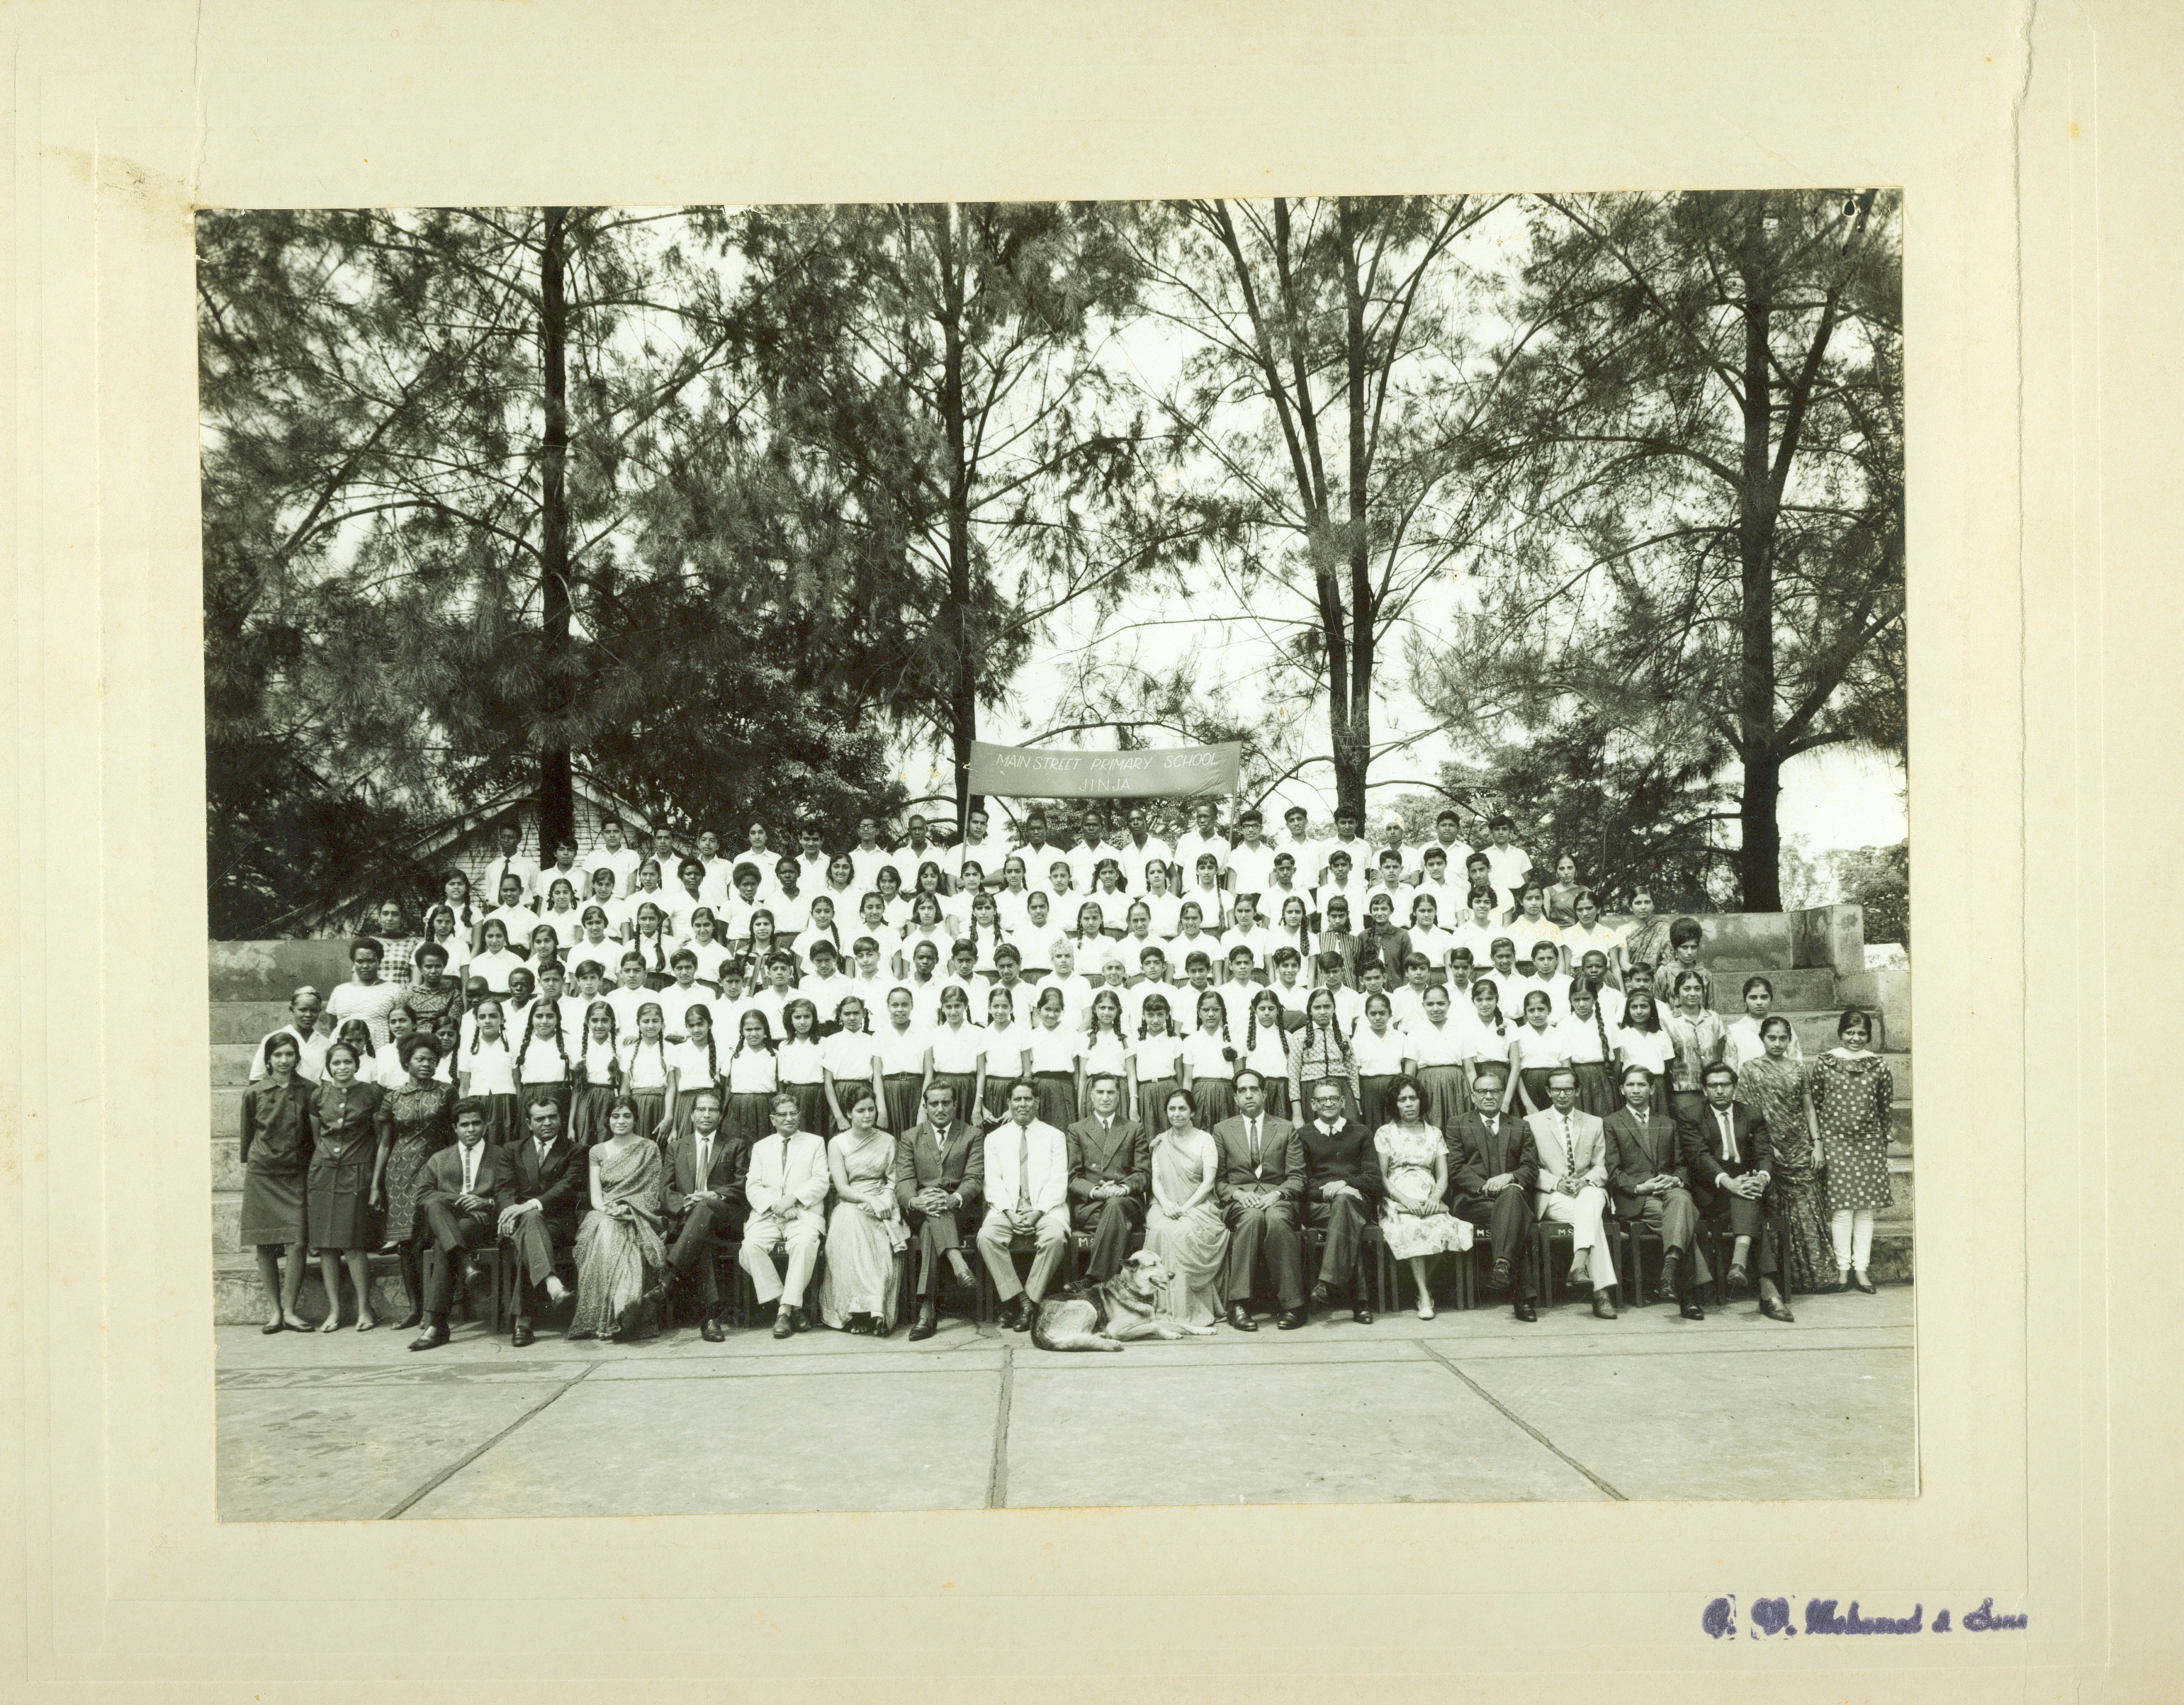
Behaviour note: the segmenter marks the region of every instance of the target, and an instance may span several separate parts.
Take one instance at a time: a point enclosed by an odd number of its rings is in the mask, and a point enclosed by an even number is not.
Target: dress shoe
[[[908,1340],[913,1342],[922,1341],[933,1336],[937,1332],[937,1319],[929,1316],[922,1316],[908,1334]]]
[[[1538,1318],[1535,1304],[1530,1299],[1520,1299],[1513,1305],[1513,1313],[1516,1319],[1527,1323],[1535,1323]]]
[[[1233,1328],[1240,1331],[1254,1332],[1258,1329],[1244,1303],[1238,1301],[1228,1304],[1228,1322]]]
[[[1492,1264],[1488,1281],[1490,1288],[1498,1290],[1507,1289],[1511,1281],[1512,1274],[1511,1263],[1507,1258],[1496,1258]]]
[[[719,1343],[724,1341],[726,1334],[717,1320],[709,1316],[700,1322],[700,1334],[703,1340],[710,1343]]]
[[[793,1336],[795,1330],[792,1312],[784,1306],[779,1308],[771,1331],[772,1337],[776,1340],[786,1340]]]
[[[1592,1303],[1592,1312],[1596,1319],[1613,1320],[1618,1318],[1618,1312],[1607,1290],[1595,1290]]]
[[[414,1351],[427,1350],[446,1345],[450,1341],[448,1329],[443,1323],[437,1323],[428,1327],[417,1339],[410,1343],[409,1349]]]
[[[1287,1330],[1300,1329],[1306,1323],[1307,1315],[1306,1310],[1301,1307],[1284,1310],[1278,1318],[1278,1329]]]
[[[1767,1318],[1787,1323],[1794,1322],[1794,1317],[1787,1304],[1776,1298],[1763,1298],[1760,1304],[1761,1312]]]
[[[1679,1256],[1673,1252],[1664,1258],[1655,1291],[1656,1295],[1673,1297],[1678,1294],[1680,1288],[1678,1282]]]
[[[1742,1286],[1748,1281],[1747,1269],[1742,1264],[1733,1264],[1728,1268],[1724,1283],[1730,1287]]]
[[[1876,1294],[1876,1288],[1864,1271],[1855,1271],[1852,1281],[1855,1289],[1863,1294],[1869,1295]]]
[[[1329,1283],[1323,1280],[1314,1284],[1310,1293],[1312,1305],[1319,1307],[1329,1307],[1333,1300],[1333,1288]]]
[[[534,1334],[531,1323],[527,1320],[519,1320],[514,1323],[511,1336],[511,1347],[519,1349],[529,1346],[534,1342]]]
[[[805,1309],[801,1307],[795,1307],[789,1310],[792,1330],[800,1334],[811,1329],[811,1320]]]
[[[1359,1324],[1369,1325],[1373,1323],[1374,1316],[1373,1312],[1369,1307],[1361,1305],[1353,1307],[1351,1312],[1353,1321]]]
[[[1705,1318],[1703,1307],[1693,1298],[1688,1295],[1680,1299],[1679,1307],[1680,1318],[1689,1320],[1702,1320]]]

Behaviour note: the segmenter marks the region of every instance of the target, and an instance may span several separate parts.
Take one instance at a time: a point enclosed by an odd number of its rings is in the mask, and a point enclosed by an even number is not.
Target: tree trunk
[[[575,844],[572,763],[569,746],[569,710],[572,695],[572,614],[568,560],[569,529],[565,487],[567,445],[565,265],[566,208],[545,209],[541,267],[544,425],[542,464],[542,671],[544,683],[538,805],[540,863],[546,864],[556,845]]]
[[[1369,478],[1366,427],[1367,379],[1370,359],[1365,329],[1363,298],[1357,270],[1358,242],[1351,198],[1338,200],[1343,286],[1345,290],[1348,432],[1348,513],[1345,539],[1350,582],[1348,595],[1349,666],[1345,723],[1332,742],[1339,806],[1355,811],[1362,825],[1371,750],[1371,702],[1375,644],[1375,624],[1370,571],[1368,511]]]
[[[1773,413],[1769,261],[1763,252],[1765,199],[1756,200],[1744,276],[1746,338],[1739,527],[1741,581],[1738,701],[1739,747],[1745,761],[1740,867],[1742,905],[1746,911],[1773,911],[1780,910],[1779,802],[1780,762],[1776,754],[1776,671],[1773,629],[1772,562],[1774,513],[1770,474]]]
[[[950,700],[950,732],[955,768],[959,830],[967,827],[969,811],[983,807],[983,800],[970,792],[969,764],[977,724],[978,649],[972,623],[969,472],[964,389],[963,277],[956,248],[956,209],[951,206],[935,209],[935,243],[942,292],[944,345],[941,404],[947,445],[949,594],[953,616],[954,673]]]

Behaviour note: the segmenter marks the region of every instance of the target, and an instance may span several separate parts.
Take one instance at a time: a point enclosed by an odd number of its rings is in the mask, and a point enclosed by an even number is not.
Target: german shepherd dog
[[[1190,1325],[1159,1312],[1159,1290],[1173,1277],[1158,1256],[1142,1250],[1127,1259],[1113,1278],[1097,1285],[1071,1284],[1061,1295],[1042,1301],[1036,1312],[1031,1334],[1032,1342],[1042,1350],[1120,1351],[1128,1341],[1151,1339],[1174,1340],[1196,1335],[1214,1335],[1212,1327]]]

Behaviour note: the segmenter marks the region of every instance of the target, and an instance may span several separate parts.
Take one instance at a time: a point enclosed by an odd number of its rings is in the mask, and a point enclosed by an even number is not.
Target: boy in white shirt
[[[1170,862],[1173,855],[1168,844],[1150,832],[1150,813],[1141,805],[1133,805],[1128,812],[1128,833],[1121,838],[1115,852],[1128,890],[1133,895],[1145,892],[1145,870],[1148,861]]]
[[[1335,852],[1343,853],[1347,866],[1352,871],[1373,869],[1372,848],[1359,835],[1360,821],[1357,813],[1344,807],[1334,812],[1335,834],[1331,842],[1322,844],[1320,850],[1321,866],[1316,877],[1316,883],[1324,883],[1329,880]],[[1361,917],[1362,907],[1356,908]]]
[[[1490,843],[1480,850],[1487,859],[1494,887],[1511,896],[1510,904],[1513,906],[1532,867],[1529,855],[1513,843],[1513,820],[1507,815],[1497,815],[1490,821]]]
[[[1194,827],[1176,838],[1174,862],[1180,866],[1186,890],[1195,883],[1198,858],[1209,852],[1216,856],[1217,879],[1227,872],[1231,843],[1217,833],[1214,805],[1209,801],[1200,801],[1194,809]]]
[[[876,887],[878,871],[883,866],[893,863],[893,855],[878,843],[878,821],[874,816],[865,815],[857,821],[857,843],[848,854],[855,874],[858,894],[871,891]]]
[[[586,861],[588,871],[608,870],[614,875],[616,898],[626,900],[635,887],[636,874],[642,859],[637,850],[625,844],[622,823],[618,817],[610,816],[603,819],[600,827],[600,842]]]
[[[1524,999],[1534,992],[1545,993],[1549,998],[1552,1022],[1560,1022],[1569,1014],[1568,992],[1570,978],[1559,971],[1560,950],[1557,944],[1544,939],[1535,944],[1530,972],[1519,970],[1513,978],[1513,995],[1504,992],[1503,1010],[1522,1012]]]
[[[1236,894],[1262,894],[1268,887],[1271,878],[1275,849],[1262,836],[1263,815],[1256,808],[1245,810],[1238,819],[1238,837],[1226,855],[1229,889]]]
[[[504,891],[504,879],[512,875],[518,880],[515,904],[521,905],[536,890],[539,869],[538,863],[517,851],[521,838],[518,825],[504,822],[496,830],[498,853],[482,873],[476,892],[498,903]]]
[[[1064,1007],[1061,1028],[1089,1031],[1093,986],[1089,980],[1077,972],[1074,945],[1066,938],[1055,940],[1050,946],[1051,970],[1034,986],[1040,995],[1049,987],[1059,988],[1064,997]]]

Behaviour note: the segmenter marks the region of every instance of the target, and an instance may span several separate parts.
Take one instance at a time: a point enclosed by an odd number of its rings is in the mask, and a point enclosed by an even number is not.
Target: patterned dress
[[[1446,1154],[1446,1139],[1440,1128],[1428,1123],[1410,1128],[1392,1122],[1381,1127],[1373,1139],[1387,1191],[1380,1215],[1381,1230],[1390,1254],[1399,1261],[1470,1248],[1474,1231],[1469,1223],[1442,1210],[1427,1217],[1398,1211],[1402,1206],[1440,1206],[1435,1183],[1435,1158]]]
[[[396,1244],[409,1242],[416,1230],[416,1210],[425,1161],[433,1152],[453,1140],[452,1106],[456,1097],[451,1087],[434,1081],[420,1087],[413,1080],[388,1090],[384,1105],[392,1123],[391,1145],[384,1175],[386,1201],[385,1239]]]
[[[1820,1178],[1813,1162],[1803,1097],[1807,1067],[1787,1058],[1779,1061],[1763,1056],[1747,1063],[1740,1078],[1738,1095],[1763,1115],[1771,1137],[1772,1162],[1769,1196],[1786,1223],[1787,1277],[1795,1290],[1810,1292],[1834,1281],[1834,1261]]]
[[[1886,1156],[1893,1099],[1892,1076],[1878,1055],[1830,1050],[1812,1064],[1810,1082],[1825,1162],[1827,1204],[1830,1211],[1884,1209],[1893,1202]]]

